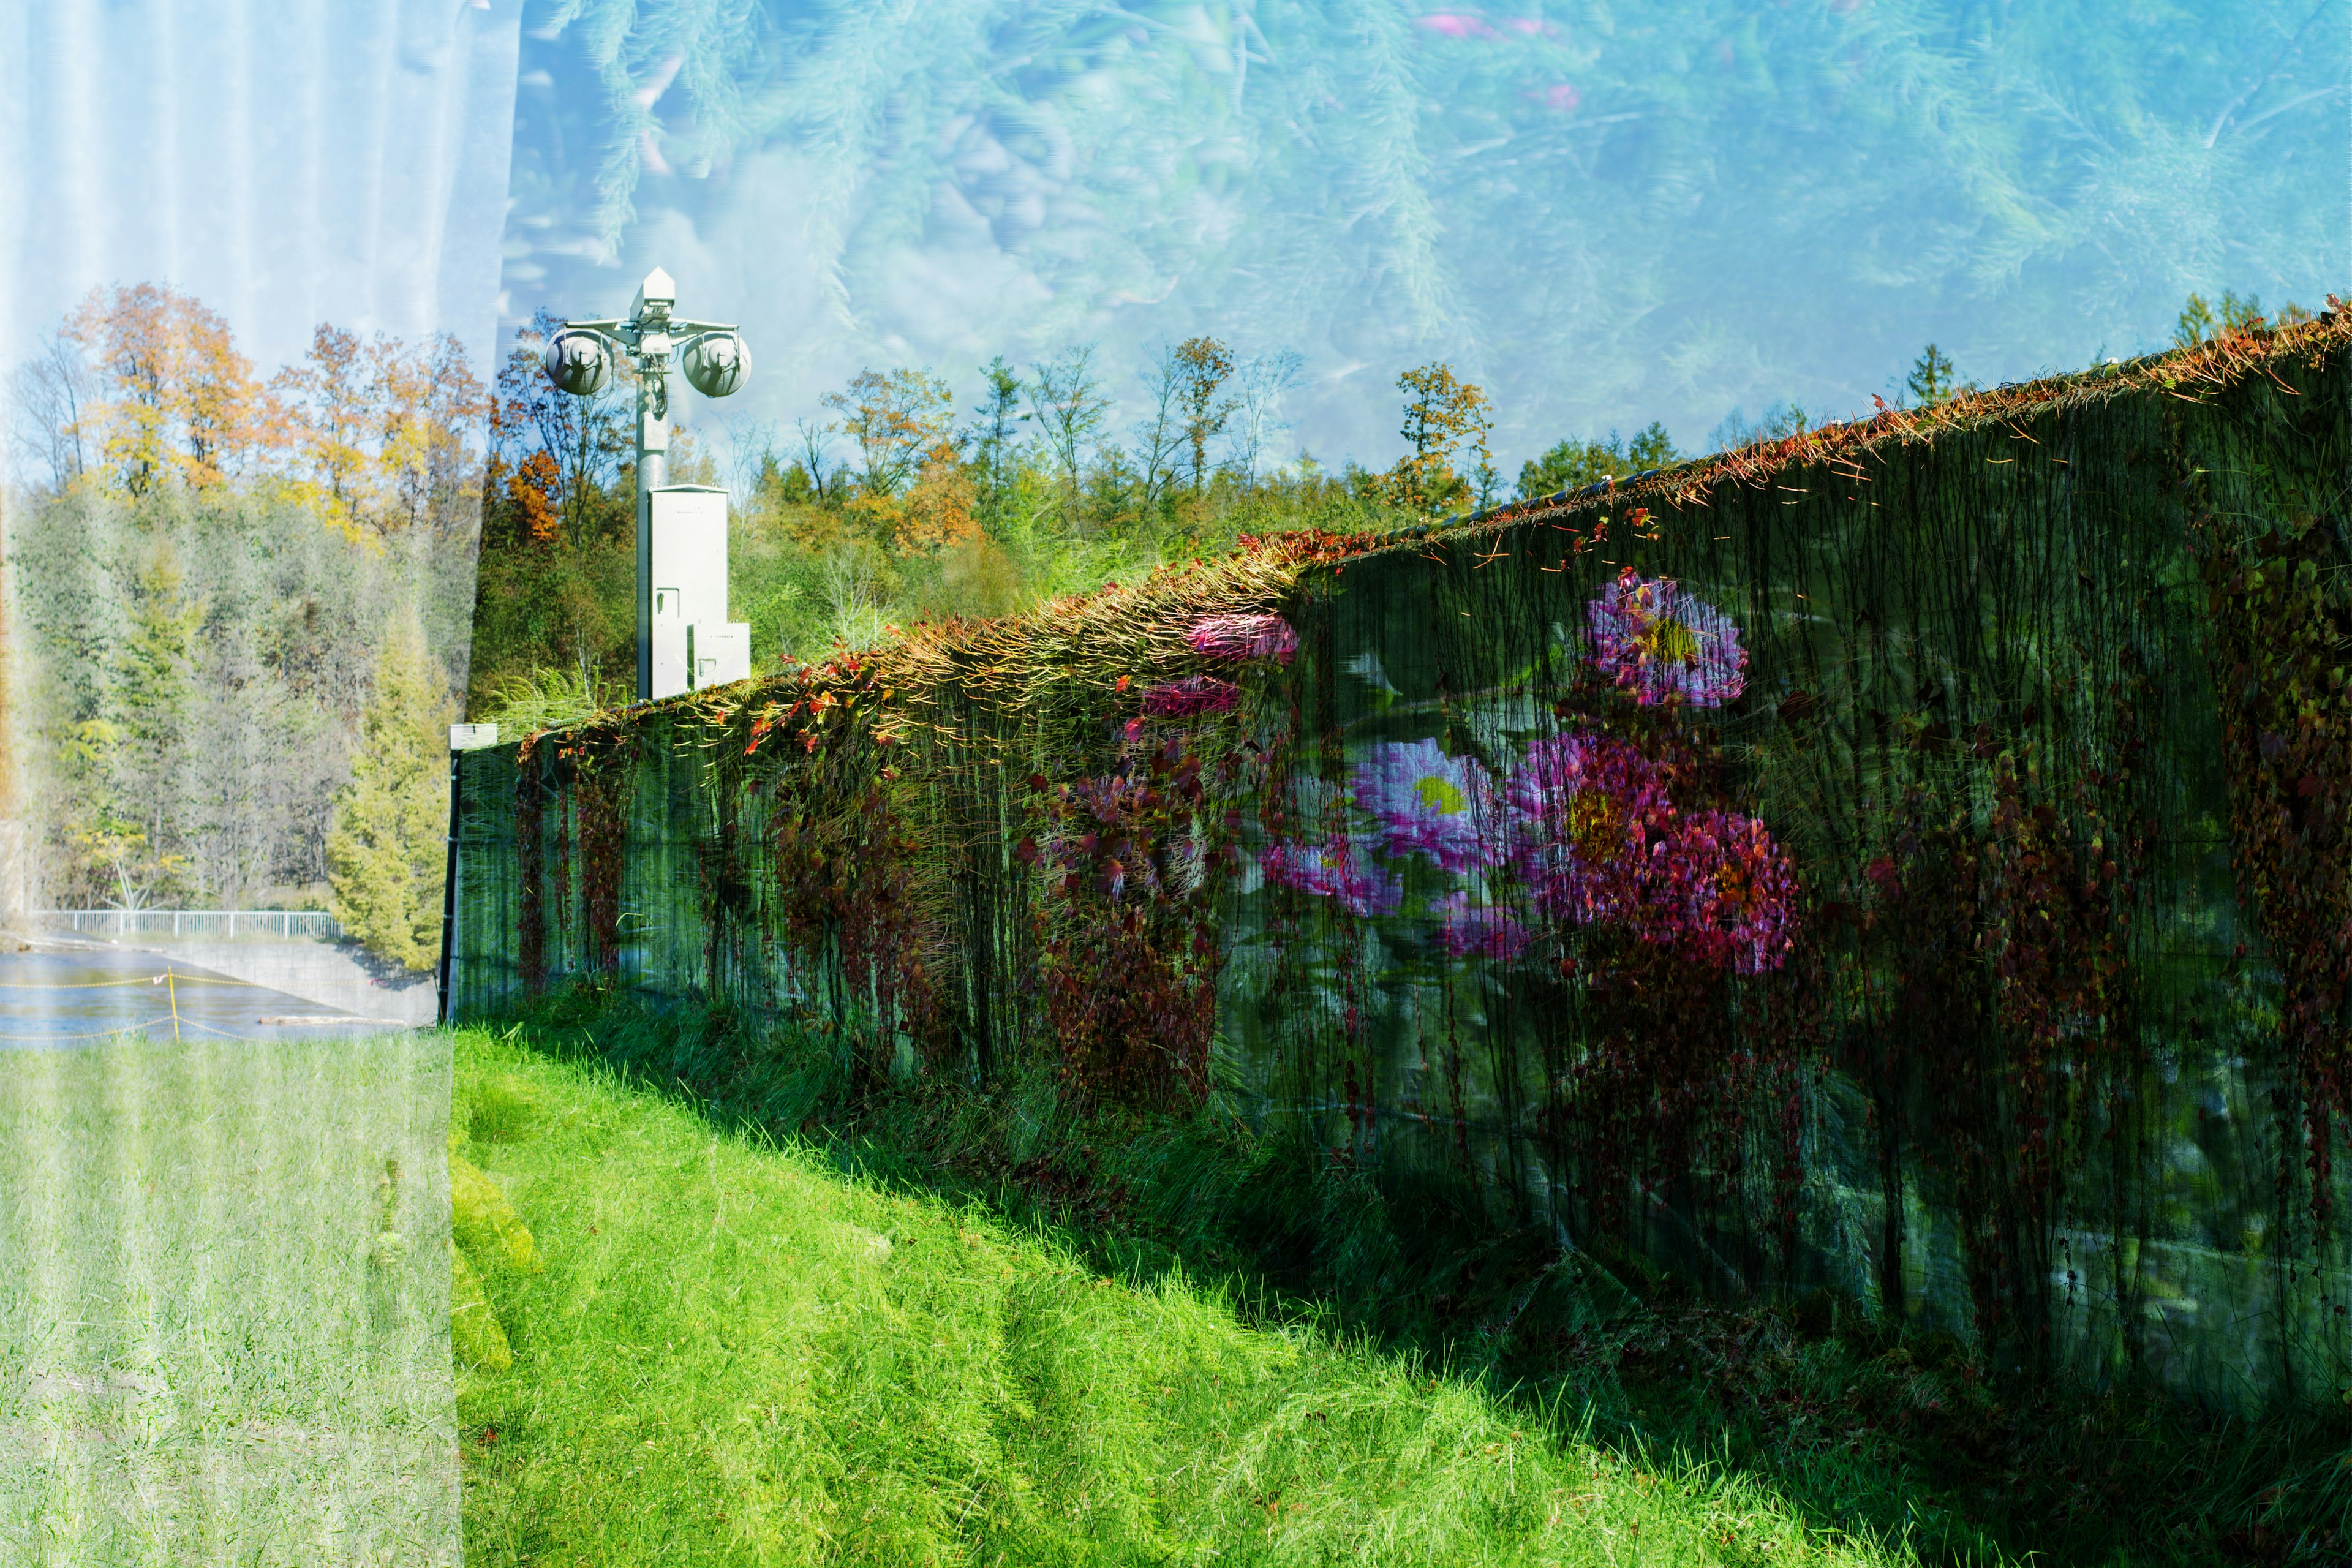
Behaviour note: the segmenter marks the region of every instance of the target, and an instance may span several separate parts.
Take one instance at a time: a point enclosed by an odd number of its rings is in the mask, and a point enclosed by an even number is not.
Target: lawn
[[[506,1371],[472,1370],[459,1384],[467,1560],[474,1564],[935,1563],[1875,1563],[1910,1561],[1908,1553],[1810,1527],[1757,1480],[1580,1440],[1572,1414],[1530,1410],[1303,1324],[1272,1326],[1173,1272],[1144,1285],[1098,1276],[1047,1235],[1009,1227],[984,1209],[846,1177],[815,1148],[719,1130],[682,1103],[620,1082],[604,1067],[556,1060],[476,1030],[457,1037],[452,1145],[508,1195],[535,1240],[533,1267],[493,1259],[482,1276],[513,1354]]]
[[[0,1563],[80,1568],[116,1564],[456,1564],[459,1556],[459,1499],[448,1325],[448,1187],[444,1149],[451,1050],[447,1036],[402,1034],[325,1042],[156,1042],[131,1037],[86,1048],[0,1051]]]

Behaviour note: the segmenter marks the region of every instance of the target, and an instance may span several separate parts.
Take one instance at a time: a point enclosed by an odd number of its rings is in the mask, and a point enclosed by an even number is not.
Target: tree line
[[[5,544],[19,630],[9,747],[38,848],[40,884],[54,907],[330,907],[378,952],[421,969],[438,950],[445,725],[464,686],[488,396],[454,337],[414,342],[320,324],[302,360],[267,379],[257,374],[221,318],[191,297],[146,284],[94,290],[12,375],[14,494]]]
[[[947,381],[924,368],[866,369],[820,400],[823,414],[791,426],[737,425],[719,446],[683,434],[670,461],[676,482],[719,482],[735,493],[730,560],[732,613],[751,621],[756,665],[766,670],[868,643],[914,620],[992,616],[1233,546],[1241,536],[1307,528],[1357,531],[1505,499],[1488,443],[1493,411],[1485,390],[1439,363],[1400,374],[1402,456],[1387,469],[1327,466],[1286,442],[1284,400],[1301,384],[1302,356],[1285,348],[1247,354],[1212,335],[1165,343],[1137,371],[1123,400],[1093,346],[1082,343],[1020,368],[1000,354],[980,368],[980,396],[960,410]],[[593,399],[556,395],[538,368],[552,318],[520,329],[492,395],[469,711],[520,723],[555,718],[625,699],[634,665],[634,386],[625,373]],[[1521,467],[1517,494],[1539,495],[1678,458],[1662,425],[1630,438],[1567,440]]]

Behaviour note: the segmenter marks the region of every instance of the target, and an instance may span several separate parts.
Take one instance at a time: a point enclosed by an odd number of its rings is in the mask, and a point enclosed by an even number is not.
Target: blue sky
[[[813,0],[760,5],[745,0],[424,0],[324,7],[276,0],[118,0],[106,5],[23,7],[0,26],[0,68],[26,89],[0,109],[0,279],[15,301],[7,353],[96,281],[169,280],[223,309],[265,363],[298,351],[318,318],[403,331],[445,326],[480,348],[536,309],[605,313],[657,262],[677,276],[686,310],[746,324],[757,368],[744,395],[689,412],[705,426],[786,425],[864,366],[929,365],[969,399],[990,354],[1024,363],[1086,340],[1132,413],[1151,348],[1197,331],[1303,356],[1290,437],[1325,458],[1385,462],[1395,446],[1397,372],[1438,358],[1488,387],[1507,466],[1558,437],[1661,420],[1691,448],[1727,414],[1790,399],[1828,416],[1866,408],[1930,338],[1988,383],[2158,345],[2189,289],[2316,303],[2352,277],[2352,0],[1660,0],[1654,4],[1397,5],[1385,0]]]

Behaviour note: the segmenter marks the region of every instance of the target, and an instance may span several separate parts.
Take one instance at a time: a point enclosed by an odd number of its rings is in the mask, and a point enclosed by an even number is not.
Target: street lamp
[[[615,353],[633,355],[636,372],[637,661],[635,696],[641,701],[708,682],[699,676],[732,679],[749,672],[747,628],[725,621],[725,493],[708,487],[667,485],[669,433],[667,374],[675,353],[690,385],[709,397],[724,397],[740,389],[750,371],[749,348],[735,326],[673,318],[675,283],[658,267],[644,279],[627,320],[567,321],[547,344],[542,363],[552,384],[563,392],[586,398],[602,390],[610,380]],[[683,684],[671,687],[672,672],[656,670],[656,640],[676,644]],[[716,521],[716,601],[711,598],[710,522]]]

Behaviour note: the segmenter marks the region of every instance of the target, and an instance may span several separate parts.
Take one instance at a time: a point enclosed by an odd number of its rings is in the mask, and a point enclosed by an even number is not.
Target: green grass
[[[455,1121],[464,1152],[501,1184],[538,1241],[543,1271],[494,1275],[487,1283],[516,1350],[510,1371],[467,1377],[460,1390],[469,1563],[1878,1563],[1905,1555],[1808,1525],[1762,1485],[1704,1465],[1662,1463],[1580,1439],[1570,1412],[1536,1412],[1304,1323],[1246,1322],[1231,1300],[1169,1268],[1147,1283],[1102,1276],[1049,1235],[1009,1226],[984,1208],[844,1175],[817,1147],[720,1129],[686,1104],[631,1085],[601,1065],[558,1060],[473,1031],[457,1037]]]
[[[835,1037],[683,1006],[653,1013],[627,997],[583,990],[535,1003],[516,1037],[552,1058],[604,1063],[685,1104],[704,1125],[798,1130],[833,1169],[900,1193],[992,1213],[1017,1231],[1048,1231],[1075,1265],[1139,1285],[1176,1278],[1195,1296],[1223,1289],[1243,1324],[1316,1322],[1446,1371],[1448,1385],[1478,1386],[1523,1430],[1567,1431],[1651,1471],[1708,1465],[1742,1478],[1816,1528],[1904,1541],[1927,1563],[2342,1563],[2352,1558],[2352,1409],[2295,1408],[2241,1418],[2200,1411],[2145,1384],[2091,1391],[2061,1380],[1999,1380],[1950,1334],[1890,1329],[1832,1297],[1729,1306],[1693,1300],[1633,1257],[1559,1253],[1549,1233],[1509,1229],[1454,1187],[1416,1187],[1331,1160],[1321,1149],[1255,1134],[1218,1110],[1186,1119],[1076,1111],[1057,1095],[1050,1074],[1013,1068],[982,1089],[933,1077],[850,1092]]]
[[[77,1568],[112,1564],[455,1564],[459,1544],[455,1411],[448,1352],[447,1037],[407,1034],[319,1043],[112,1041],[91,1048],[0,1052],[0,1563]]]

